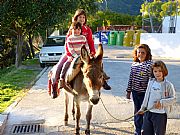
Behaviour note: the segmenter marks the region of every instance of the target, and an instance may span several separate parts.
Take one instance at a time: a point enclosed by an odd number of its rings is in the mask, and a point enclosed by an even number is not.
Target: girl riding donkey
[[[91,56],[94,56],[96,52],[95,53],[95,49],[94,42],[92,36],[92,32],[91,30],[86,24],[87,19],[85,11],[82,9],[78,9],[75,14],[73,18],[73,21],[76,21],[81,23],[82,31],[81,29],[82,36],[83,34],[86,38],[88,45],[89,45],[90,53]],[[56,92],[58,88],[58,81],[60,76],[58,75],[60,74],[64,63],[67,61],[69,55],[70,57],[71,55],[71,54],[68,49],[67,45],[65,44],[66,53],[63,55],[62,55],[60,60],[59,61],[52,69],[49,73],[49,78],[50,82],[52,82],[52,89],[53,89],[52,93],[52,97],[55,98],[57,97],[57,93]],[[107,84],[106,80],[110,79],[111,78],[107,76],[105,72],[104,71],[103,77],[104,75],[104,82],[103,87],[105,90],[109,90],[112,88]],[[50,89],[49,89],[49,93],[51,96],[51,89]],[[48,83],[49,87],[50,88],[51,83]],[[67,38],[69,35],[70,34],[67,34]]]
[[[65,76],[68,69],[73,59],[79,57],[79,56],[81,52],[81,48],[84,44],[88,52],[90,52],[89,47],[87,43],[86,37],[82,35],[81,34],[82,30],[81,23],[79,22],[73,22],[69,31],[69,35],[71,35],[67,38],[67,42],[66,44],[70,54],[71,54],[68,58],[66,62],[64,63],[60,76],[60,89],[64,87],[65,83]]]

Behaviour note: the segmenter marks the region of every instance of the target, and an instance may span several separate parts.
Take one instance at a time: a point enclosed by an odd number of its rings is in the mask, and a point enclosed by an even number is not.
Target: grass
[[[0,113],[4,112],[10,104],[11,104],[19,97],[23,97],[28,90],[29,86],[30,88],[29,84],[34,80],[36,76],[40,73],[41,69],[39,66],[39,63],[37,59],[31,59],[33,60],[28,60],[23,62],[22,67],[18,68],[18,69],[13,66],[11,67],[0,70],[0,75],[1,73],[0,80]]]

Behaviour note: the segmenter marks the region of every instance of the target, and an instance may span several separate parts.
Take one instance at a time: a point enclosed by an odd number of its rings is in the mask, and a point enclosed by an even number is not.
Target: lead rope
[[[124,122],[132,118],[138,114],[138,113],[135,114],[127,118],[122,120],[115,117],[108,111],[101,98],[100,99],[104,108],[109,115],[116,120],[122,122]],[[144,111],[144,113],[150,110],[151,109],[148,109]]]

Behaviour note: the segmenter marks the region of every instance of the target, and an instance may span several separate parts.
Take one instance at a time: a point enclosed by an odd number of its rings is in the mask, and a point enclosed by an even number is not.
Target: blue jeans
[[[141,107],[142,103],[144,99],[145,93],[144,92],[140,92],[132,91],[132,95],[134,103],[134,114],[138,112],[136,111],[139,111]],[[138,115],[134,116],[135,131],[135,135],[141,135],[141,131],[143,123],[143,115]]]
[[[143,130],[142,135],[155,135],[153,134],[160,135],[165,135],[166,129],[167,119],[167,115],[166,113],[160,114],[161,113],[146,112],[144,115]]]

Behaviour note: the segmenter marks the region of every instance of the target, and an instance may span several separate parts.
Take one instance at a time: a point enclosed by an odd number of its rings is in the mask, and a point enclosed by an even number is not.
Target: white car
[[[64,44],[65,44],[66,36],[64,35],[60,35],[62,36],[52,36],[48,37],[45,43],[42,47],[40,51],[39,56],[40,66],[43,68],[48,64],[54,63],[53,64],[57,63],[62,55],[65,51]]]

